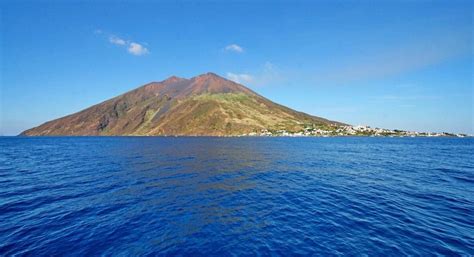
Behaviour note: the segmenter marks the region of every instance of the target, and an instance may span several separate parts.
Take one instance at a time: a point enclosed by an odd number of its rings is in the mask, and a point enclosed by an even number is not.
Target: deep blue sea
[[[0,137],[0,256],[22,255],[33,256],[143,256],[147,255],[196,256],[439,256],[474,256],[474,138],[262,138],[185,138],[147,137]]]

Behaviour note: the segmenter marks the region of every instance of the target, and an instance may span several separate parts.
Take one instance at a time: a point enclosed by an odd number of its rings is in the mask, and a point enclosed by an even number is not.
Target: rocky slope
[[[264,130],[275,130],[298,131],[309,124],[314,127],[336,127],[343,124],[293,110],[273,102],[261,96],[244,86],[218,76],[212,73],[208,73],[189,79],[179,78],[174,76],[160,82],[153,82],[121,95],[73,114],[47,122],[37,127],[24,131],[21,135],[33,136],[56,135],[190,135],[207,135],[214,136],[237,135]]]

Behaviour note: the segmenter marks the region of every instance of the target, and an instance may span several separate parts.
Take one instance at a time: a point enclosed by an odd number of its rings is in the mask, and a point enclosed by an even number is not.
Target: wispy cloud
[[[236,82],[242,84],[257,86],[265,86],[282,80],[283,78],[282,74],[276,66],[276,65],[268,61],[261,67],[261,68],[253,73],[243,73],[227,72],[226,77],[231,80]]]
[[[247,74],[237,74],[229,72],[227,72],[226,77],[231,80],[237,83],[241,84],[245,84],[253,81],[254,79],[251,75]]]
[[[126,45],[127,43],[126,41],[116,36],[113,35],[109,37],[109,42],[113,44],[120,45]]]
[[[259,76],[258,83],[263,86],[273,83],[277,81],[281,81],[283,78],[282,73],[279,69],[274,63],[267,61],[263,66],[263,68],[260,73]]]
[[[135,42],[131,42],[128,47],[128,52],[132,54],[137,56],[144,55],[149,53],[149,51],[147,48],[140,44]]]
[[[125,48],[127,51],[129,53],[136,56],[140,56],[145,55],[150,53],[150,52],[147,47],[144,46],[144,44],[135,42],[134,41],[122,38],[114,34],[108,33],[105,32],[99,29],[94,30],[94,34],[102,35],[104,37],[108,38],[109,43]]]
[[[227,46],[223,49],[226,51],[241,53],[245,52],[244,51],[243,47],[240,46],[236,44],[232,44]]]
[[[368,52],[363,56],[358,56],[354,57],[350,60],[343,61],[338,65],[316,68],[313,72],[315,82],[320,83],[346,83],[356,81],[374,79],[387,77],[414,71],[450,60],[460,56],[464,56],[472,54],[472,49],[471,40],[468,36],[452,33],[451,37],[442,36],[430,38],[426,38],[416,41],[408,42],[403,45],[398,45]]]

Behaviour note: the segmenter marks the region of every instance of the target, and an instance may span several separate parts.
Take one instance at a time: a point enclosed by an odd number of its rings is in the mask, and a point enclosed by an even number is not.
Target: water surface
[[[87,256],[104,255],[188,255],[219,256],[240,255],[318,255],[323,256],[360,255],[394,256],[407,255],[430,256],[437,255],[470,256],[474,254],[474,140],[454,138],[192,138],[134,137],[49,137],[41,138],[1,137],[0,142],[0,255],[58,256],[63,255]]]

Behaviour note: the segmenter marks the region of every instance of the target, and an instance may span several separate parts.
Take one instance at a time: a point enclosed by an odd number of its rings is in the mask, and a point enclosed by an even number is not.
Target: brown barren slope
[[[185,79],[173,76],[163,81],[150,83],[121,95],[73,114],[47,122],[37,127],[24,131],[20,135],[35,136],[58,135],[178,135],[214,136],[235,135],[259,131],[263,129],[276,130],[298,131],[308,124],[313,124],[317,126],[340,125],[343,124],[299,112],[275,103],[257,94],[244,86],[218,76],[212,73],[207,73],[190,79]]]

